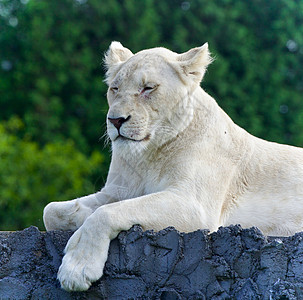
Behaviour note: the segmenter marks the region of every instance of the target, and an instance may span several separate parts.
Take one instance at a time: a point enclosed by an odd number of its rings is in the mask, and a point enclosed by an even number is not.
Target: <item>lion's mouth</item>
[[[115,141],[119,139],[129,141],[137,142],[148,141],[150,138],[150,134],[149,134],[145,137],[142,139],[134,139],[126,137],[120,134],[119,134],[117,138],[116,137]]]

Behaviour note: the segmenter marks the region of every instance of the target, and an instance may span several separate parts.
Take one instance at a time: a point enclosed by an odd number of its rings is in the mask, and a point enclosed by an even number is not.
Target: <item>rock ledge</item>
[[[105,275],[86,292],[69,293],[62,290],[55,277],[62,258],[64,247],[72,233],[58,231],[43,233],[35,227],[30,227],[22,231],[14,232],[0,232],[0,299],[146,299],[303,299],[303,232],[290,237],[284,238],[264,237],[257,228],[243,229],[239,226],[222,227],[217,232],[210,234],[203,229],[188,234],[180,233],[171,227],[156,233],[152,231],[143,232],[140,226],[135,226],[130,230],[122,233],[111,243],[109,256],[105,269]]]

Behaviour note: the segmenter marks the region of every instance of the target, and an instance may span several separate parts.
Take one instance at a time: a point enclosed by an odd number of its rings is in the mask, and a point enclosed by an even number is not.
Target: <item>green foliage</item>
[[[19,118],[12,118],[8,123],[0,125],[0,183],[1,187],[0,192],[0,218],[1,230],[10,230],[18,228],[22,228],[31,225],[36,225],[43,229],[42,216],[43,207],[51,200],[65,200],[75,198],[87,194],[95,192],[95,189],[91,181],[102,165],[103,157],[100,153],[94,152],[88,157],[75,149],[74,143],[70,141],[50,143],[41,148],[36,143],[26,139],[20,139],[13,133],[23,127],[23,125]]]
[[[249,1],[235,0],[194,1],[170,0],[160,2],[155,0],[136,1],[132,0],[90,1],[70,0],[36,1],[2,0],[0,8],[0,56],[3,61],[11,63],[11,70],[0,69],[1,82],[0,87],[0,119],[9,119],[12,114],[16,114],[24,120],[29,135],[41,145],[54,140],[73,139],[81,151],[88,153],[93,149],[100,148],[99,138],[102,134],[107,106],[105,97],[106,87],[102,80],[102,56],[111,40],[119,40],[134,51],[149,47],[162,45],[181,52],[208,41],[216,60],[210,68],[203,85],[218,101],[237,123],[258,136],[272,140],[303,146],[302,94],[303,88],[303,2],[296,0]]]
[[[135,52],[148,47],[164,46],[178,52],[185,51],[192,47],[201,45],[207,41],[216,60],[210,67],[202,84],[203,88],[212,95],[235,122],[257,136],[270,140],[299,146],[303,146],[303,0],[257,0],[253,1],[233,0],[196,0],[192,1],[176,0],[159,1],[155,0],[138,1],[134,0],[0,0],[0,121],[9,120],[14,114],[24,122],[24,129],[5,133],[9,140],[14,139],[19,146],[23,143],[25,148],[37,154],[22,158],[26,167],[29,163],[25,161],[42,160],[49,150],[54,160],[57,152],[57,167],[62,163],[61,172],[73,173],[78,167],[82,174],[76,189],[70,181],[69,191],[73,190],[73,195],[67,193],[58,182],[58,177],[49,175],[43,182],[45,186],[58,188],[57,194],[44,193],[43,204],[58,199],[66,199],[85,193],[90,174],[85,175],[77,156],[67,154],[73,147],[65,140],[72,140],[76,148],[83,153],[82,159],[90,160],[90,152],[100,151],[106,160],[98,174],[105,179],[109,156],[107,148],[103,148],[103,141],[99,139],[105,130],[107,104],[105,96],[106,87],[102,79],[102,57],[112,40],[118,40]],[[30,169],[27,177],[23,176],[18,185],[19,190],[23,190],[23,185],[29,187],[29,178],[39,178],[46,173],[37,167]],[[24,191],[10,201],[10,205],[18,202],[15,219],[23,218],[18,216],[19,205],[26,207],[29,201]],[[18,157],[11,141],[5,155],[14,161]],[[0,180],[1,190],[13,189],[14,183]],[[20,167],[13,163],[6,169],[18,173]],[[31,197],[31,202],[40,203],[40,193],[38,198]],[[1,168],[0,174],[3,178],[6,171]],[[67,165],[68,156],[73,157]]]

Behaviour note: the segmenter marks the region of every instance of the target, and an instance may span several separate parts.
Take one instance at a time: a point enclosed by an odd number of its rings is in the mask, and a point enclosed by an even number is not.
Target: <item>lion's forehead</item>
[[[166,78],[165,73],[169,72],[170,67],[168,63],[168,59],[162,55],[155,52],[146,52],[142,51],[135,55],[126,62],[123,65],[119,71],[114,79],[113,84],[119,85],[123,82],[128,80],[133,83],[137,84],[142,82],[143,83],[150,80],[153,81],[157,80],[158,81]]]

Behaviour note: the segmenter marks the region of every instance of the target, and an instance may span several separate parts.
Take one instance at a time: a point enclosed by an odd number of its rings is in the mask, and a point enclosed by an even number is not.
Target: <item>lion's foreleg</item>
[[[168,226],[173,226],[184,231],[191,231],[200,228],[202,224],[201,208],[195,206],[195,204],[188,205],[186,200],[171,192],[161,192],[148,195],[103,206],[97,209],[84,223],[75,233],[70,239],[66,247],[66,254],[63,259],[62,264],[59,270],[58,277],[63,288],[67,290],[84,290],[88,289],[92,282],[98,280],[102,275],[105,262],[106,262],[110,240],[114,239],[120,231],[130,229],[134,224],[139,224],[145,229],[149,229],[160,230]]]

